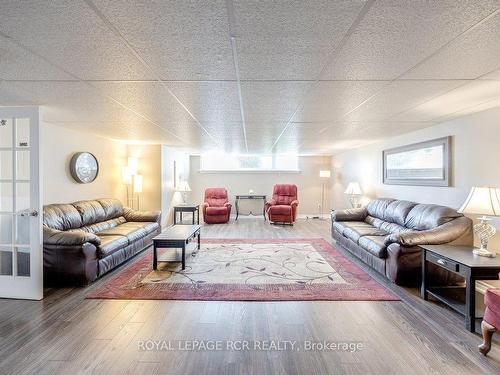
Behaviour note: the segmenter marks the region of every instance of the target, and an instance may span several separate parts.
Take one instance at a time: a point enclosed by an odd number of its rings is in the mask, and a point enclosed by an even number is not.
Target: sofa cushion
[[[43,211],[43,225],[50,228],[62,231],[73,229],[78,229],[83,225],[81,216],[77,209],[73,205],[67,204],[53,204],[44,206]]]
[[[359,243],[358,242],[362,236],[386,236],[388,233],[372,226],[363,227],[361,226],[359,227],[352,227],[344,229],[343,235],[348,238],[357,243]]]
[[[453,209],[448,207],[430,204],[417,204],[408,214],[405,223],[405,227],[415,230],[427,230],[435,228],[464,215],[462,215]]]
[[[292,213],[292,206],[288,205],[273,205],[275,206],[271,206],[268,211],[272,213],[274,215],[291,215]]]
[[[89,200],[85,201],[81,201],[71,204],[77,209],[81,216],[83,226],[98,223],[106,220],[106,214],[104,209],[102,205],[96,200]]]
[[[386,222],[395,223],[401,226],[405,226],[405,221],[408,214],[417,204],[413,202],[401,200],[395,200],[388,204],[383,217]]]
[[[104,236],[100,237],[101,243],[97,248],[97,258],[101,259],[112,254],[117,251],[129,245],[129,241],[126,236],[116,235],[117,236],[111,235],[107,235],[109,236]]]
[[[386,247],[384,243],[385,236],[378,236],[376,235],[374,236],[369,235],[367,236],[360,237],[358,242],[361,247],[373,255],[379,258],[386,258],[387,254]]]
[[[207,207],[205,212],[207,216],[208,215],[212,216],[215,215],[226,215],[228,214],[228,210],[227,207],[223,206],[222,207],[218,206],[219,207]]]
[[[160,225],[156,222],[127,222],[126,224],[127,226],[132,228],[133,227],[139,229],[144,229],[148,235],[156,231],[160,228]]]
[[[367,206],[367,209],[368,215],[375,217],[375,218],[384,219],[386,209],[391,202],[395,201],[394,199],[386,198],[379,198],[381,199],[376,199],[371,201]]]
[[[346,228],[361,227],[371,227],[371,225],[361,221],[333,221],[332,224],[333,228],[339,232],[340,234],[344,234],[343,233]]]
[[[82,230],[86,232],[93,233],[97,233],[107,229],[113,228],[126,222],[125,218],[123,217],[120,217],[113,219],[93,224],[79,228],[78,230]]]
[[[130,243],[132,243],[143,237],[147,236],[147,231],[142,227],[137,226],[132,223],[128,222],[117,226],[113,228],[107,229],[96,234],[100,237],[105,236],[124,236],[128,238]]]
[[[110,198],[108,199],[98,199],[97,201],[100,203],[104,210],[105,214],[105,220],[108,220],[117,218],[124,215],[124,208],[122,204],[119,200]]]
[[[375,218],[371,216],[368,216],[365,220],[367,223],[376,227],[389,233],[398,233],[411,231],[411,229],[409,229],[396,223],[388,222],[381,219]]]

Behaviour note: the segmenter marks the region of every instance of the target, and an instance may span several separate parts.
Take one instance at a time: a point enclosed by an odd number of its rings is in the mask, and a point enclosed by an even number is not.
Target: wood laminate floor
[[[432,374],[500,374],[500,346],[497,342],[487,358],[477,353],[480,335],[467,332],[460,317],[442,306],[421,300],[416,290],[402,288],[389,284],[375,273],[367,271],[401,297],[401,302],[367,302],[359,301],[319,302],[238,302],[92,300],[84,299],[87,293],[109,279],[116,271],[87,288],[47,290],[45,299],[39,302],[8,300],[0,300],[0,374]],[[331,241],[328,221],[300,220],[292,227],[273,226],[259,218],[244,218],[230,224],[203,226],[203,238],[299,238],[322,237]],[[245,340],[252,344],[258,341],[264,349],[264,340],[296,341],[301,350],[267,351],[263,350],[221,351],[196,351],[182,350],[191,340],[218,340],[226,345],[229,340]],[[364,348],[357,352],[319,351],[304,351],[306,341],[359,342]],[[174,350],[141,350],[140,344],[151,345],[153,339],[162,345],[170,344]]]

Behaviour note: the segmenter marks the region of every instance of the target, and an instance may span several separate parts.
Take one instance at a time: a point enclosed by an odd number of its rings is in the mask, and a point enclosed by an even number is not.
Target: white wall
[[[85,199],[108,198],[106,197],[116,198],[125,201],[125,188],[121,183],[120,174],[121,166],[126,164],[127,149],[125,145],[102,137],[45,123],[42,123],[40,144],[42,161],[43,195],[43,204],[58,203],[67,203]],[[69,172],[69,162],[74,153],[83,151],[90,152],[95,155],[99,163],[99,175],[94,182],[87,184],[80,184],[74,181]]]
[[[278,183],[289,183],[298,185],[299,215],[317,215],[319,211],[318,204],[321,204],[322,185],[325,181],[325,214],[330,208],[330,181],[319,178],[319,170],[330,169],[331,165],[331,156],[307,156],[299,157],[299,165],[300,173],[254,173],[242,172],[200,173],[200,156],[191,156],[190,177],[189,181],[193,190],[190,195],[191,200],[197,202],[203,202],[205,188],[211,187],[226,187],[230,196],[230,201],[234,204],[235,194],[248,194],[251,188],[255,194],[266,194],[269,200],[272,196],[273,186]],[[250,210],[260,213],[262,209],[262,202],[255,202],[241,201],[241,212]]]
[[[177,183],[180,181],[188,181],[190,174],[190,170],[189,155],[167,146],[161,146],[161,197],[162,225],[165,226],[171,224],[173,220],[173,206],[174,206],[182,202],[182,197],[180,192],[176,192],[174,188],[174,179],[177,178]],[[176,177],[174,177],[174,160],[176,165]],[[188,182],[192,185],[190,181]]]
[[[374,144],[333,156],[333,183],[332,196],[333,206],[338,209],[349,207],[347,198],[343,193],[348,181],[359,181],[364,192],[370,197],[389,197],[425,203],[435,203],[457,208],[463,203],[471,187],[484,185],[500,187],[500,107],[490,110],[463,117],[428,128],[390,139],[384,142]],[[441,137],[452,135],[452,187],[429,187],[386,185],[382,183],[382,150]],[[500,245],[500,235],[496,242]]]

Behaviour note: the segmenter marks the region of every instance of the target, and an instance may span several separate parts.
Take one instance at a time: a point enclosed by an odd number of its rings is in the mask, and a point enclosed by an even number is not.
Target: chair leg
[[[491,348],[491,343],[492,337],[494,333],[496,330],[496,328],[488,323],[484,320],[481,323],[481,327],[483,339],[483,343],[477,347],[479,350],[485,357],[490,350]]]

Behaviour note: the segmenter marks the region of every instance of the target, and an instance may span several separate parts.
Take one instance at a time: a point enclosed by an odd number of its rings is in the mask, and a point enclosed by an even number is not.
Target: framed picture
[[[383,153],[383,184],[410,185],[437,186],[450,186],[451,181],[450,176],[451,164],[450,153],[451,137],[441,138],[382,151]]]

